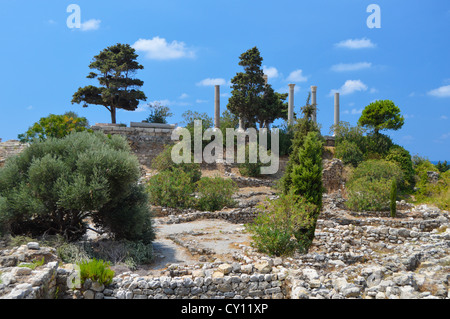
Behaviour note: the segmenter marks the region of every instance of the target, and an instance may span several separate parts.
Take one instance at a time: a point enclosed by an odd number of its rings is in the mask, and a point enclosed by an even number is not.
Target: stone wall
[[[170,266],[166,274],[162,276],[153,276],[145,277],[130,273],[124,273],[114,278],[113,284],[102,290],[98,287],[86,286],[84,291],[75,292],[80,298],[89,299],[196,299],[239,299],[250,298],[273,299],[284,299],[288,297],[290,290],[287,284],[288,270],[282,266],[276,264],[272,258],[266,258],[252,264],[247,264],[235,262],[231,264],[223,263],[217,263],[206,265],[201,268],[194,269],[177,265]]]
[[[31,242],[27,244],[8,250],[0,250],[0,299],[53,299],[57,297],[59,292],[65,291],[65,288],[58,288],[57,279],[57,271],[58,265],[55,248],[40,247],[38,243]],[[37,267],[36,263],[40,261],[44,262],[42,266]]]
[[[5,161],[8,157],[13,156],[18,154],[29,145],[27,144],[22,143],[17,140],[9,140],[5,142],[0,142],[0,167],[2,167],[3,166]]]
[[[139,127],[145,125],[143,122],[142,125],[135,124],[130,127],[124,127],[119,125],[107,124],[97,124],[90,128],[95,131],[100,131],[106,134],[112,134],[110,135],[118,134],[127,138],[133,151],[136,155],[141,165],[150,167],[153,159],[165,148],[165,146],[172,143],[171,136],[174,127],[169,125],[165,126],[159,126],[154,124],[147,127]]]

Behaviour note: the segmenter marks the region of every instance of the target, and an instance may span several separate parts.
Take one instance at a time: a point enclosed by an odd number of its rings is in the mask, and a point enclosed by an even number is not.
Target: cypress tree
[[[396,207],[397,189],[397,182],[395,178],[393,178],[392,181],[391,185],[390,200],[390,213],[392,218],[395,218],[396,216]]]

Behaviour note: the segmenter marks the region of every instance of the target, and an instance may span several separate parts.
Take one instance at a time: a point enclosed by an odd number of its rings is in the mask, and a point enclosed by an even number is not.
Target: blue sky
[[[341,92],[341,119],[355,125],[363,108],[376,99],[390,99],[400,108],[406,122],[401,130],[388,133],[396,142],[410,151],[433,160],[450,160],[450,0],[410,1],[363,0],[269,1],[232,0],[186,1],[77,1],[73,0],[1,1],[0,17],[2,78],[0,89],[0,137],[4,141],[16,138],[41,117],[73,111],[87,118],[91,124],[110,122],[109,112],[102,106],[84,107],[70,104],[72,94],[81,86],[98,84],[86,77],[90,71],[88,66],[93,57],[106,47],[118,43],[134,45],[144,68],[135,75],[144,81],[142,89],[150,102],[159,101],[169,106],[175,115],[168,120],[172,123],[182,123],[181,114],[187,110],[206,112],[213,118],[214,84],[221,84],[221,110],[225,110],[230,91],[229,81],[241,68],[238,64],[240,54],[255,46],[259,47],[270,83],[277,92],[287,92],[289,83],[296,83],[295,102],[296,112],[304,104],[311,85],[317,85],[318,120],[322,126],[322,133],[327,135],[333,122],[333,91]],[[144,120],[149,112],[144,102],[136,112],[118,111],[117,123]],[[71,4],[78,4],[81,10],[81,28],[68,28],[67,19],[71,13],[65,9]],[[372,13],[366,10],[371,3],[380,7],[381,28],[368,28],[367,19]]]

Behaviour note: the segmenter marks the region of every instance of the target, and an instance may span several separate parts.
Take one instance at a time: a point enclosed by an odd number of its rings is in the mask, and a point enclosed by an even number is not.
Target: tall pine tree
[[[73,94],[72,104],[77,103],[83,103],[83,107],[87,107],[89,104],[102,105],[111,113],[111,123],[116,123],[116,109],[123,109],[133,111],[137,108],[140,100],[146,101],[146,97],[144,93],[138,89],[143,85],[143,81],[132,77],[137,71],[144,68],[136,61],[137,55],[134,48],[127,44],[122,44],[118,43],[105,49],[95,56],[89,67],[97,72],[90,72],[90,74],[86,77],[92,79],[97,78],[101,87],[91,85],[79,88],[77,92]]]

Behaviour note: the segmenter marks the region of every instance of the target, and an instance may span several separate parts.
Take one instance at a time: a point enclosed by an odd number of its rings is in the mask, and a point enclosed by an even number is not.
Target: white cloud
[[[200,103],[207,103],[208,101],[209,100],[205,100],[198,99],[197,98],[196,103],[202,104]]]
[[[290,74],[287,79],[287,81],[296,82],[305,82],[307,81],[307,77],[302,74],[303,71],[300,69],[299,69],[290,73]]]
[[[151,39],[140,39],[131,46],[136,50],[145,52],[147,54],[145,56],[150,59],[161,60],[166,60],[184,58],[186,57],[191,58],[195,57],[195,52],[192,50],[187,48],[185,42],[180,42],[175,40],[169,43],[165,39],[157,36]]]
[[[352,39],[344,40],[334,45],[337,47],[352,49],[375,48],[374,47],[376,46],[371,40],[366,38],[361,38],[363,39]]]
[[[440,139],[444,140],[450,138],[450,132],[446,133],[442,135],[441,135]]]
[[[32,107],[34,106],[30,105],[25,109],[30,110],[34,108]]]
[[[448,86],[443,86],[433,90],[430,91],[426,94],[436,97],[450,97],[450,85],[446,85]]]
[[[445,115],[442,115],[440,118],[441,119],[446,120],[449,118]]]
[[[360,80],[347,80],[341,87],[340,89],[336,90],[331,90],[330,95],[331,96],[335,95],[333,94],[339,91],[340,95],[346,95],[351,94],[358,91],[367,91],[368,87]]]
[[[376,93],[379,91],[375,88],[371,88],[369,92],[369,93],[373,93],[371,94]]]
[[[91,19],[86,21],[82,23],[81,24],[81,28],[80,26],[81,31],[88,31],[95,30],[99,29],[101,21],[102,20],[95,19]]]
[[[231,97],[231,94],[229,93],[221,93],[220,96],[223,97],[228,98],[226,97]]]
[[[189,95],[185,93],[181,94],[182,95],[178,98],[181,99],[185,99],[189,97]]]
[[[268,77],[269,78],[277,78],[279,75],[278,70],[274,67],[269,67],[263,66],[263,71]]]
[[[342,63],[334,65],[331,68],[332,71],[336,72],[340,72],[357,71],[359,70],[371,68],[372,64],[373,63],[365,62],[360,62],[358,63],[352,63],[346,64]]]
[[[351,111],[352,116],[353,115],[357,115],[362,113],[363,109],[357,109],[353,108]]]
[[[209,86],[222,85],[226,85],[226,80],[222,78],[207,78],[197,83],[197,86]]]

